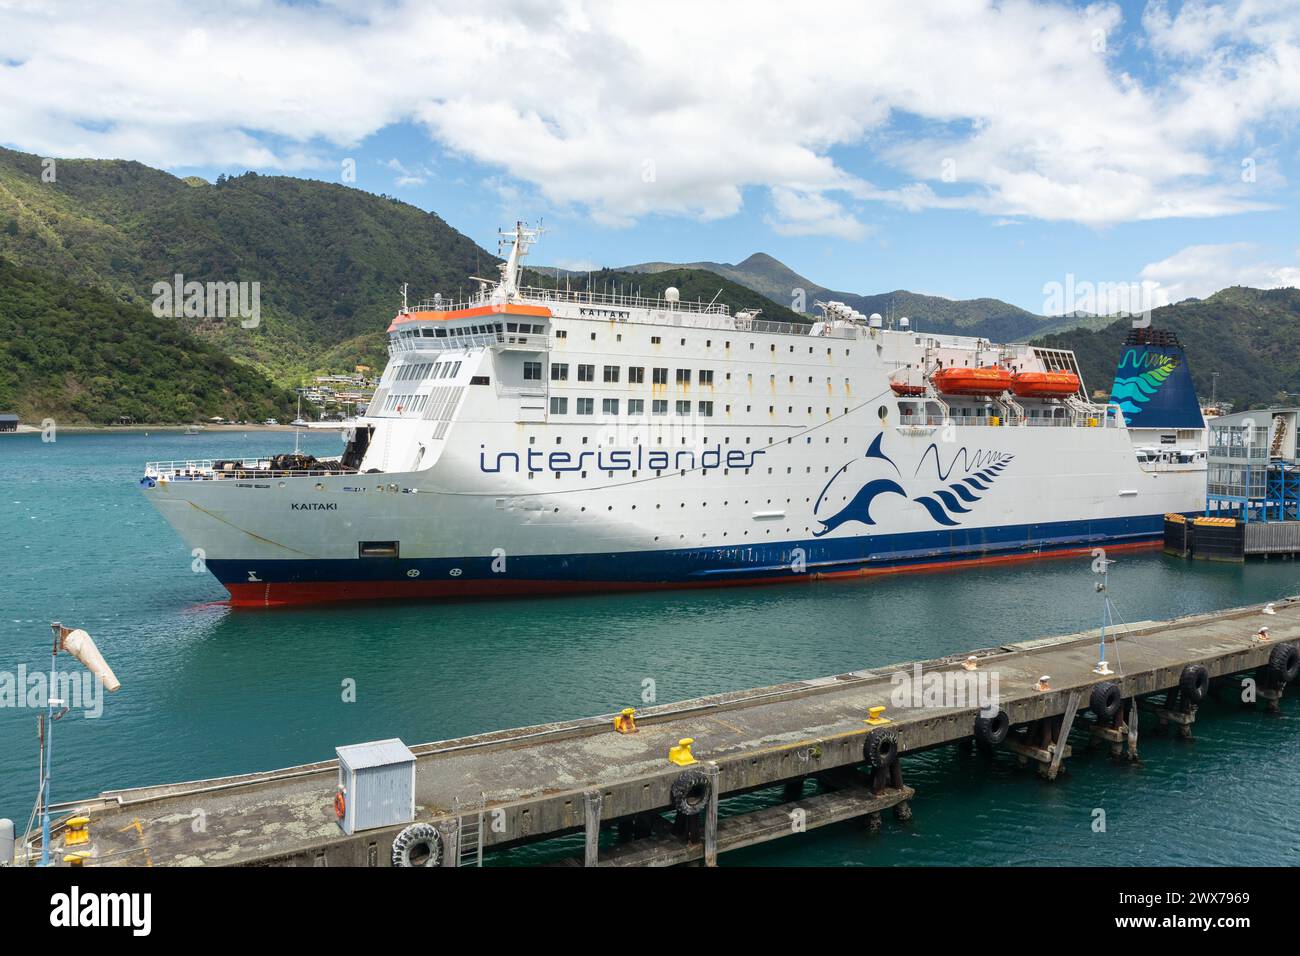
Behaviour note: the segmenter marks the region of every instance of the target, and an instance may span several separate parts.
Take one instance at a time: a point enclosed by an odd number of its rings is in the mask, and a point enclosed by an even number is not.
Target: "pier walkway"
[[[500,848],[576,833],[574,863],[648,865],[715,860],[718,853],[858,816],[876,824],[885,808],[906,819],[912,792],[901,779],[907,754],[973,739],[985,747],[1005,749],[1053,779],[1070,756],[1070,732],[1136,758],[1138,707],[1187,735],[1208,682],[1240,675],[1257,680],[1262,705],[1279,706],[1285,683],[1278,673],[1300,640],[1300,597],[1265,608],[1257,606],[1133,626],[1106,648],[1114,676],[1093,673],[1099,657],[1097,632],[1016,642],[929,661],[901,664],[651,707],[635,713],[636,733],[615,733],[612,715],[488,733],[415,746],[415,823],[431,824],[438,836],[423,841],[431,865],[473,865]],[[392,845],[404,824],[343,834],[332,802],[339,783],[338,762],[331,760],[272,772],[116,791],[60,808],[67,817],[88,816],[90,841],[76,847],[82,865],[392,865]],[[978,705],[937,706],[920,699],[898,707],[891,698],[901,677],[996,675],[999,714],[977,727]],[[782,804],[747,813],[718,814],[719,803],[742,793],[784,785]],[[689,767],[669,762],[670,750],[686,737],[693,740]],[[887,722],[868,723],[875,707]],[[60,833],[56,851],[70,857]],[[974,655],[975,671],[962,665]]]

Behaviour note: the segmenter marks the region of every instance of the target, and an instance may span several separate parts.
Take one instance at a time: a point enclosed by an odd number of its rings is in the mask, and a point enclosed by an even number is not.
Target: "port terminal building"
[[[1207,470],[1207,515],[1237,518],[1244,522],[1300,521],[1300,432],[1297,428],[1300,407],[1247,410],[1211,419],[1209,423]]]
[[[1246,410],[1208,420],[1207,491],[1205,515],[1192,519],[1169,515],[1165,525],[1165,551],[1208,560],[1242,561],[1249,557],[1300,556],[1300,409],[1296,406]]]

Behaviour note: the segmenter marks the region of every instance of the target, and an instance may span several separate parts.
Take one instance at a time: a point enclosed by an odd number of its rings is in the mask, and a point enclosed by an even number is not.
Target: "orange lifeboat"
[[[990,366],[977,368],[955,367],[940,369],[933,374],[932,381],[937,389],[946,394],[969,395],[987,395],[1000,394],[1011,387],[1014,377],[1012,372],[999,366]]]
[[[895,395],[902,397],[917,397],[924,396],[927,390],[924,382],[919,379],[919,373],[901,369],[890,378],[890,386]]]
[[[1044,398],[1062,398],[1077,394],[1080,387],[1080,379],[1075,373],[1064,371],[1049,371],[1047,372],[1026,372],[1015,375],[1012,387],[1015,395],[1019,397]]]

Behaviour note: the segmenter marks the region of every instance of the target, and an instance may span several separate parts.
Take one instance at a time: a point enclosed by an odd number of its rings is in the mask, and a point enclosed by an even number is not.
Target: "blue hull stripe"
[[[453,579],[468,581],[477,579],[633,583],[702,582],[789,574],[796,549],[802,549],[804,565],[809,572],[831,572],[951,561],[1155,538],[1163,533],[1163,515],[978,528],[962,528],[889,535],[871,535],[829,540],[825,538],[701,548],[552,555],[508,555],[505,574],[494,573],[492,555],[429,559],[385,558],[317,559],[209,559],[207,568],[224,584],[247,584],[250,570],[264,583],[342,582]]]

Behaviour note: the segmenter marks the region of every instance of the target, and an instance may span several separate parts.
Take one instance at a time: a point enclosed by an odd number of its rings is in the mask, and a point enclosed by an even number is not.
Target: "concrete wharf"
[[[56,853],[72,865],[480,865],[505,848],[567,836],[573,865],[715,864],[719,854],[853,818],[877,828],[886,809],[906,820],[913,792],[902,780],[908,756],[948,744],[1002,752],[1054,780],[1078,745],[1099,744],[1118,757],[1137,758],[1139,714],[1148,714],[1148,728],[1171,726],[1189,737],[1199,703],[1218,688],[1253,694],[1261,705],[1276,711],[1300,664],[1300,598],[1132,626],[1107,641],[1106,656],[1115,674],[1098,674],[1099,632],[1012,642],[937,659],[869,669],[650,707],[633,714],[635,733],[616,732],[612,715],[485,733],[411,747],[415,757],[413,822],[343,833],[333,803],[340,779],[337,760],[238,776],[106,792],[96,798],[62,806]],[[981,714],[981,699],[952,700],[956,689],[996,678],[996,706]],[[769,789],[781,799],[768,807],[735,811],[735,797]],[[939,699],[909,699],[899,706],[899,689],[920,676],[920,686],[942,687]],[[90,838],[67,847],[68,819],[89,818],[73,824]]]

